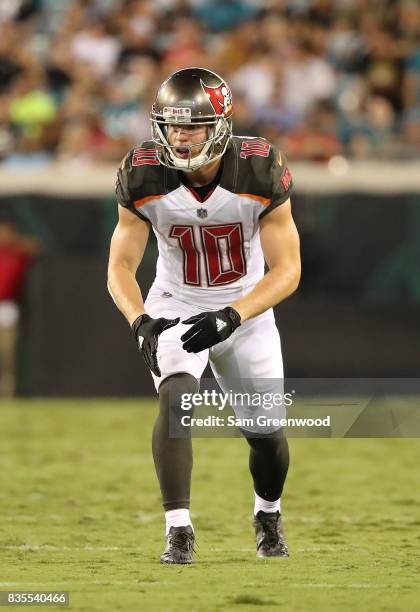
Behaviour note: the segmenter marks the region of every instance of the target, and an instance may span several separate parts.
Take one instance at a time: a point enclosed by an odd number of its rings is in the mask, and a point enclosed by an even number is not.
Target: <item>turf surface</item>
[[[292,464],[283,502],[284,523],[292,558],[264,560],[256,559],[251,524],[252,490],[248,473],[246,443],[240,439],[196,439],[192,513],[198,540],[197,563],[192,567],[162,566],[157,562],[163,546],[163,520],[150,450],[150,434],[156,409],[154,401],[19,401],[1,404],[0,411],[0,590],[69,590],[72,610],[101,611],[181,611],[250,610],[325,611],[330,610],[409,611],[418,609],[420,557],[420,489],[418,479],[419,440],[291,439]]]

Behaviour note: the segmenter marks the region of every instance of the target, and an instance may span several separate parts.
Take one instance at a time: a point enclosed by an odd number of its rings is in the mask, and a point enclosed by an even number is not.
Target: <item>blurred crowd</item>
[[[230,83],[234,97],[234,133],[264,136],[283,147],[291,159],[325,161],[336,155],[362,159],[394,158],[405,159],[420,157],[420,3],[416,0],[0,0],[0,162],[2,166],[41,166],[52,161],[67,165],[118,161],[134,143],[150,138],[149,112],[157,88],[163,79],[178,68],[200,65],[216,71]]]

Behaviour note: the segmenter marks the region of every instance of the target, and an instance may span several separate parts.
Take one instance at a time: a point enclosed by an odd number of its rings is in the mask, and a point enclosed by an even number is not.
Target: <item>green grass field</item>
[[[157,562],[164,543],[162,514],[150,449],[150,435],[157,404],[151,401],[18,401],[0,405],[1,450],[0,455],[0,590],[68,590],[72,610],[101,611],[206,611],[225,610],[241,612],[252,610],[323,611],[335,610],[404,611],[418,610],[420,558],[420,491],[418,475],[419,439],[290,439],[292,462],[283,502],[284,523],[292,558],[264,560],[256,559],[251,521],[253,497],[247,466],[247,445],[242,439],[196,439],[192,513],[198,541],[196,564],[190,567],[162,566]]]

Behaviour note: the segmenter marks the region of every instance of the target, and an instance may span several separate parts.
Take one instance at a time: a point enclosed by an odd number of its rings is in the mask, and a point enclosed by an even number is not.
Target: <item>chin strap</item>
[[[210,140],[210,141],[206,143],[203,149],[197,157],[191,158],[191,147],[189,147],[189,158],[185,160],[177,158],[172,149],[169,149],[169,155],[174,166],[181,170],[189,171],[193,171],[208,162],[209,158],[208,151],[211,145],[214,144],[214,140]]]

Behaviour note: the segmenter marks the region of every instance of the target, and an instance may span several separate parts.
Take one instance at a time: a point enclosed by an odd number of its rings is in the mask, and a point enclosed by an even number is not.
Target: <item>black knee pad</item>
[[[167,377],[162,382],[159,387],[159,399],[166,404],[180,402],[184,393],[193,394],[199,391],[199,381],[191,375],[187,373],[178,373]]]
[[[191,375],[186,373],[179,373],[167,377],[160,385],[159,390],[160,416],[165,419],[169,419],[169,422],[174,424],[179,423],[182,416],[188,415],[192,416],[192,409],[184,410],[182,404],[182,398],[183,394],[191,395],[199,391],[199,381]]]
[[[256,435],[250,432],[243,430],[241,430],[249,445],[255,452],[261,452],[276,453],[280,446],[285,442],[286,438],[282,427],[277,430],[266,434],[260,434]]]

